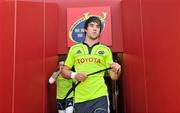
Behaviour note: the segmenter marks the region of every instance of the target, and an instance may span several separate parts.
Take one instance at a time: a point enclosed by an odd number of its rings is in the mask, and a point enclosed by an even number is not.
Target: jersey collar
[[[90,47],[87,43],[84,42],[82,43],[88,47],[89,54],[91,54],[91,52],[94,46],[99,45],[101,43],[99,42],[96,43]]]

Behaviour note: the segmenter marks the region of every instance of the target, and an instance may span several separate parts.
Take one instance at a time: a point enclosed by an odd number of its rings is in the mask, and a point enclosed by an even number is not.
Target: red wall
[[[0,98],[0,113],[10,112],[15,113],[24,112],[35,113],[52,112],[56,112],[55,105],[55,94],[52,90],[54,87],[49,86],[47,81],[51,73],[55,71],[56,67],[57,57],[56,59],[57,51],[57,22],[58,17],[57,8],[56,4],[40,2],[6,1],[0,1],[1,14],[0,41],[0,91],[1,89]],[[52,91],[52,95],[50,92]]]
[[[48,85],[47,81],[52,72],[56,70],[57,54],[66,54],[68,50],[66,46],[66,8],[71,7],[104,6],[110,6],[112,13],[112,24],[113,44],[112,48],[113,52],[124,52],[123,57],[123,72],[122,79],[123,105],[125,113],[174,113],[180,112],[180,91],[179,72],[180,64],[180,56],[179,52],[180,32],[180,3],[176,0],[109,0],[99,1],[95,0],[87,1],[81,0],[77,1],[71,0],[27,0],[23,2],[19,0],[11,1],[1,0],[0,3],[0,81],[0,113],[10,112],[14,113],[23,112],[41,113],[46,112],[56,112],[55,99],[55,87]]]
[[[0,22],[0,112],[11,112],[12,110],[12,102],[13,84],[13,59],[14,37],[14,2],[10,2],[6,3],[2,1],[0,1]]]
[[[55,69],[57,60],[56,57],[57,54],[66,54],[68,50],[66,41],[67,37],[66,27],[66,8],[71,7],[111,6],[112,16],[112,20],[114,24],[112,24],[113,36],[113,46],[111,47],[114,52],[122,51],[122,40],[120,19],[120,15],[116,15],[120,8],[120,1],[111,1],[107,0],[106,3],[103,1],[97,2],[96,0],[88,1],[70,1],[48,0],[21,0],[7,1],[3,0],[0,2],[1,14],[2,20],[0,21],[2,25],[0,28],[1,29],[0,40],[1,40],[0,44],[0,52],[1,56],[0,58],[1,68],[0,73],[1,77],[0,81],[0,88],[5,91],[0,94],[0,98],[2,98],[0,102],[0,112],[56,112],[55,97],[55,87],[47,84],[48,78]],[[28,103],[28,105],[24,103]]]
[[[180,43],[180,31],[179,33],[180,25],[180,2],[173,0],[124,0],[122,5],[123,13],[122,17],[123,29],[123,42],[124,54],[123,77],[123,85],[125,112],[132,113],[170,113],[180,113],[180,100],[179,96],[180,92],[180,82],[178,82],[180,78],[179,76],[180,74],[179,67],[180,69],[180,53],[178,52],[180,48],[179,41]]]

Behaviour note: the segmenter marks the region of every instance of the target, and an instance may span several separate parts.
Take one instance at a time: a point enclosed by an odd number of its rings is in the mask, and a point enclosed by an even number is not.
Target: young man
[[[73,83],[72,79],[70,79],[68,80],[63,78],[60,73],[61,73],[62,65],[63,67],[64,63],[62,60],[60,63],[59,61],[59,69],[58,71],[53,73],[51,77],[49,79],[49,83],[52,84],[55,82],[56,82],[56,101],[58,112],[59,113],[73,113],[74,97],[73,92],[68,96],[66,100],[64,100],[64,98],[66,95],[68,91],[72,86],[72,81]]]
[[[100,36],[100,34],[102,30],[102,25],[101,21],[98,17],[94,16],[92,16],[87,19],[84,26],[86,37],[84,42],[83,43],[79,43],[71,47],[69,51],[68,56],[66,60],[62,70],[62,76],[63,76],[68,79],[74,78],[78,81],[82,82],[76,87],[75,92],[75,109],[76,113],[109,113],[109,105],[108,92],[107,87],[104,80],[104,72],[99,73],[89,76],[86,75],[109,67],[113,68],[108,72],[110,73],[110,77],[114,80],[118,79],[120,75],[121,67],[118,63],[113,62],[111,50],[106,46],[102,44],[100,44],[98,40]],[[70,70],[74,64],[75,71],[77,72],[71,72]]]

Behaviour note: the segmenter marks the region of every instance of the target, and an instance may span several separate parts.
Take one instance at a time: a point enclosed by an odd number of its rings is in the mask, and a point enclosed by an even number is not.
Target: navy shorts
[[[61,99],[56,99],[57,107],[58,110],[65,110],[66,108],[74,105],[74,99],[73,98],[69,98],[65,100]]]
[[[110,113],[109,108],[109,101],[108,96],[103,96],[92,100],[79,103],[75,103],[75,112],[78,113]]]

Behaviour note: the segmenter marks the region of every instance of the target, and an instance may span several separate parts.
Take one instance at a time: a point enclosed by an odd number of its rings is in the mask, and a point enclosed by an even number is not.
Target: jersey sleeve
[[[67,66],[71,69],[73,67],[75,60],[74,61],[74,56],[73,47],[71,47],[68,53],[68,55],[66,59],[65,64]]]
[[[110,64],[113,63],[113,59],[111,50],[110,50],[108,47],[107,52],[105,59],[106,66],[107,68],[110,67]]]

